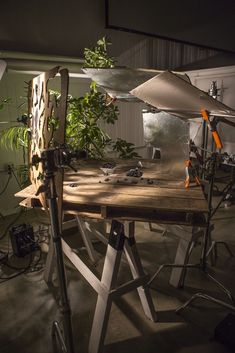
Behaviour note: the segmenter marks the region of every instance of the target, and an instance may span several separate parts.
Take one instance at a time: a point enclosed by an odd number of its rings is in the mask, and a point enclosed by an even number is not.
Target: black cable
[[[4,265],[5,266],[11,269],[16,270],[25,270],[29,268],[30,268],[30,267],[32,263],[32,256],[30,256],[30,260],[28,265],[25,267],[26,266],[22,267],[17,267],[10,264],[6,262]],[[8,252],[8,256],[10,255]]]
[[[0,275],[0,279],[3,281],[0,281],[0,284],[17,277],[25,273],[38,271],[42,268],[38,269],[36,267],[39,263],[42,257],[42,252],[40,247],[36,250],[39,251],[39,256],[36,262],[34,264],[32,258],[32,253],[29,255],[31,255],[30,258],[29,263],[26,267],[22,268],[16,267],[9,264],[7,263],[3,265],[7,267],[9,268],[12,269],[20,270],[20,272],[18,272],[10,276],[6,277],[1,277]],[[31,271],[30,270],[31,268]]]
[[[23,267],[23,268],[17,266],[17,267],[7,262],[3,264],[2,265],[7,267],[11,269],[20,271],[16,273],[6,277],[1,277],[0,275],[0,284],[17,277],[22,274],[31,272],[35,272],[40,270],[43,268],[43,264],[41,264],[40,268],[37,267],[42,257],[42,252],[41,248],[39,244],[41,243],[40,238],[40,233],[44,233],[45,232],[38,231],[33,234],[38,233],[37,235],[37,239],[35,240],[30,238],[35,248],[30,253],[30,257],[28,265]],[[39,255],[37,260],[34,263],[33,255],[32,255],[34,251],[39,251]],[[8,239],[8,249],[7,256],[8,254],[8,258],[14,253],[10,253],[9,248],[10,243],[9,245],[10,236]],[[5,231],[7,235],[7,231],[16,220],[15,218],[7,227]],[[18,220],[18,217],[22,214],[20,214],[16,216]]]
[[[1,280],[0,283],[1,284],[9,280],[17,277],[26,272],[28,270],[24,270],[22,271],[17,273],[11,276],[4,278],[6,277],[0,277]]]
[[[7,277],[1,277],[0,275],[0,279],[2,280],[0,283],[2,283],[8,280],[15,278],[20,275],[24,273],[31,267],[32,261],[32,253],[29,255],[31,255],[30,257],[29,264],[25,267],[19,272],[17,272],[17,273]],[[6,266],[10,268],[12,268],[9,265],[5,264],[4,265]],[[14,267],[13,269],[15,269]]]
[[[0,238],[1,241],[7,234],[9,229],[20,217],[22,213],[23,211],[24,213],[24,209],[22,208],[20,212],[21,213],[18,213],[16,217],[13,221],[9,223],[5,230],[3,234]]]
[[[20,189],[22,190],[22,186],[21,183],[20,183],[18,178],[15,173],[13,168],[12,167],[11,171],[13,175],[14,176],[17,183]]]
[[[7,188],[11,178],[11,174],[10,176],[9,174],[8,179],[5,185],[0,193],[0,196],[5,192]]]

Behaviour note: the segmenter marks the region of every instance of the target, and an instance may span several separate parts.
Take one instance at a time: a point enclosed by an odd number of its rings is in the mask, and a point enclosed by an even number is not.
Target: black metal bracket
[[[111,226],[111,227],[108,244],[116,250],[123,250],[124,244],[126,238],[125,236],[124,225],[121,223],[115,220],[113,220]]]

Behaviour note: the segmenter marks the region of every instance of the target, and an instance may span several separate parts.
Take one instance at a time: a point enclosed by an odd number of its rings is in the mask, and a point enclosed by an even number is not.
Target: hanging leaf
[[[114,58],[108,56],[107,49],[108,46],[112,43],[108,41],[106,37],[104,37],[100,39],[97,42],[96,46],[90,49],[89,48],[85,48],[84,50],[84,54],[85,62],[83,66],[85,68],[112,68],[115,66],[115,62]]]

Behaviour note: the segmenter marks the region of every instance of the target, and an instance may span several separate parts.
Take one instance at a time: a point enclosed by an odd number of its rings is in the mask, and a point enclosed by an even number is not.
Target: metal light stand
[[[60,227],[58,217],[57,196],[55,182],[55,173],[58,169],[57,160],[58,153],[61,152],[56,149],[50,149],[43,151],[40,159],[35,156],[33,163],[37,163],[42,162],[45,173],[45,182],[38,188],[37,194],[44,192],[48,203],[51,226],[52,237],[54,246],[57,268],[60,297],[59,307],[62,319],[63,327],[63,334],[58,322],[56,320],[53,324],[52,331],[52,340],[54,352],[74,353],[73,334],[72,330],[71,311],[67,291],[67,287],[62,247]]]
[[[210,218],[212,219],[212,218],[217,211],[220,206],[225,199],[226,195],[232,190],[234,183],[234,179],[232,176],[232,180],[226,185],[222,191],[222,197],[221,199],[213,210],[213,212],[211,209],[211,214]],[[212,251],[214,250],[215,254],[216,257],[217,255],[217,246],[220,245],[224,245],[225,248],[232,258],[233,254],[227,243],[223,241],[212,241],[210,247],[207,252],[207,256],[209,256]],[[235,123],[232,122],[222,117],[214,117],[210,123],[212,127],[216,130],[217,124],[220,122],[222,122],[233,127],[235,127]],[[204,148],[205,146],[205,151],[202,151],[204,159],[206,156],[206,153],[208,145],[208,129],[205,131],[203,131],[203,142],[205,140],[206,142]],[[218,96],[213,96],[218,93],[216,92],[218,91],[216,87],[215,83],[213,80],[211,95],[215,98]],[[214,139],[212,139],[211,146],[211,152],[207,151],[212,154],[215,150],[215,146]],[[205,168],[202,168],[202,176],[204,180],[205,178],[205,174],[204,172]],[[207,132],[207,139],[204,134]],[[206,123],[204,119],[203,124]],[[214,95],[212,94],[214,91]],[[205,162],[205,158],[204,160],[204,164]],[[213,193],[213,188],[212,191]]]
[[[212,152],[210,159],[210,165],[208,169],[207,176],[209,180],[209,187],[207,199],[208,203],[208,213],[206,223],[206,229],[204,233],[200,261],[198,264],[187,264],[188,256],[184,264],[162,264],[159,268],[151,278],[147,285],[150,285],[157,276],[162,270],[164,268],[182,268],[185,270],[183,275],[181,278],[181,282],[180,286],[183,286],[184,279],[185,275],[185,271],[189,268],[195,268],[200,270],[214,282],[218,286],[224,291],[233,304],[235,302],[233,297],[230,291],[211,275],[208,272],[208,266],[207,262],[208,252],[208,243],[210,238],[211,228],[212,206],[212,201],[214,182],[214,178],[216,169],[217,161],[217,152]]]
[[[225,302],[203,293],[198,292],[191,297],[188,301],[178,308],[176,310],[177,314],[181,310],[186,307],[197,298],[202,298],[206,300],[214,302],[227,308],[235,311],[235,305],[234,307],[235,302],[233,297],[230,291],[225,287],[221,283],[208,273],[207,262],[208,251],[207,251],[209,236],[210,238],[210,223],[212,215],[213,215],[212,210],[212,199],[214,182],[214,178],[216,169],[217,161],[217,154],[215,151],[211,156],[211,167],[209,171],[208,175],[210,182],[208,194],[208,206],[209,210],[207,220],[207,225],[205,235],[203,241],[204,243],[202,248],[201,265],[201,270],[216,284],[225,292],[231,301],[233,305],[229,304]]]

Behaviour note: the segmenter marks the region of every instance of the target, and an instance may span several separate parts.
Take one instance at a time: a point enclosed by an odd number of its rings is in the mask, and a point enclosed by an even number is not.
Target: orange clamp
[[[185,188],[189,188],[190,184],[190,177],[193,177],[197,185],[200,185],[200,181],[199,178],[196,173],[195,169],[192,164],[190,159],[185,161],[185,169],[186,175],[185,184]]]
[[[208,127],[212,133],[213,138],[215,142],[217,149],[222,149],[223,147],[223,145],[220,137],[216,129],[213,128],[210,121],[208,112],[206,110],[202,109],[201,112],[203,118],[207,123]]]

